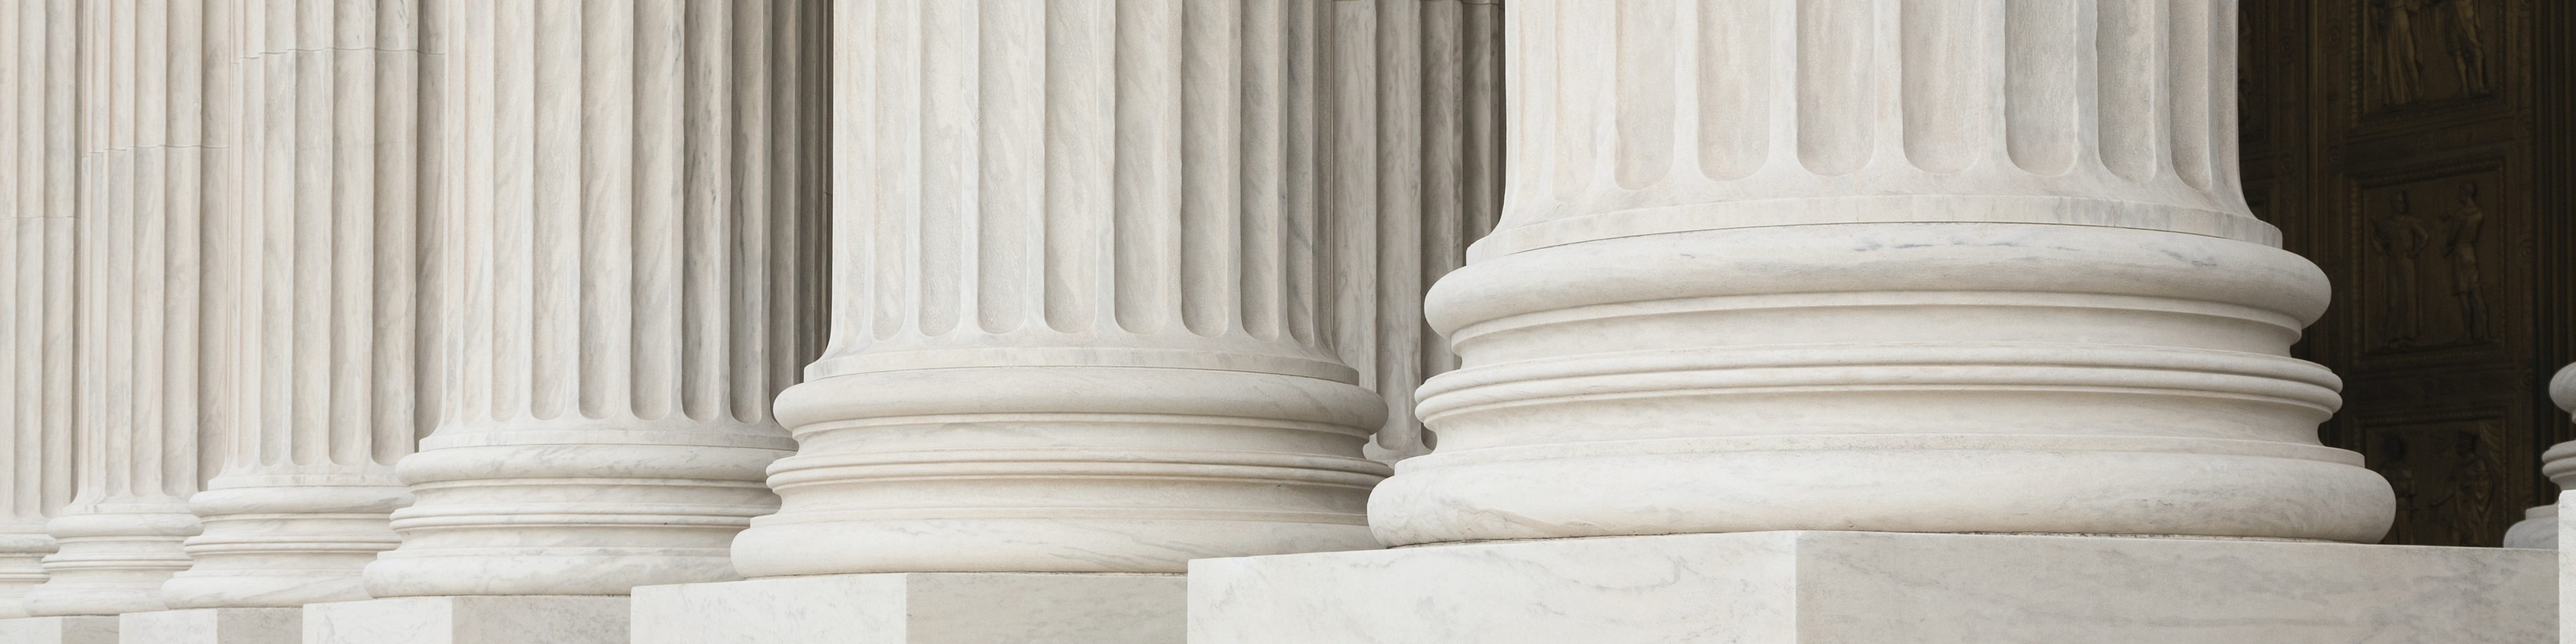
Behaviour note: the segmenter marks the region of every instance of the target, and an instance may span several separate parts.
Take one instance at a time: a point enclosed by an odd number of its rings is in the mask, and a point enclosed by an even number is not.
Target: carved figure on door
[[[2445,255],[2450,261],[2453,297],[2461,313],[2463,342],[2493,339],[2487,305],[2483,298],[2476,248],[2483,229],[2484,213],[2477,201],[2477,183],[2466,183],[2458,194],[2459,209],[2448,218],[2449,235]]]
[[[2411,207],[2404,190],[2393,195],[2389,209],[2371,220],[2374,246],[2385,258],[2382,284],[2387,295],[2380,317],[2388,336],[2388,348],[2401,348],[2412,345],[2422,331],[2420,275],[2416,259],[2428,248],[2432,235],[2424,220],[2411,214]]]
[[[2478,3],[2484,0],[2445,0],[2452,10],[2446,46],[2458,72],[2463,93],[2470,95],[2483,95],[2491,93],[2488,83],[2480,28]]]
[[[2494,461],[2494,454],[2482,428],[2477,432],[2461,432],[2453,444],[2451,459],[2459,468],[2453,478],[2456,490],[2450,498],[2448,523],[2455,536],[2453,543],[2460,545],[2492,545],[2501,535],[2489,535],[2495,512],[2495,488],[2499,468]]]
[[[2393,106],[2413,103],[2419,98],[2420,64],[2417,35],[2413,25],[2429,0],[2378,0],[2380,44],[2378,59],[2371,69],[2385,97],[2386,104]]]

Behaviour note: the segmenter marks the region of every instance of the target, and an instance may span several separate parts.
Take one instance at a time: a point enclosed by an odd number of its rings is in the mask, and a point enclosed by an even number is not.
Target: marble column
[[[239,32],[242,125],[237,178],[244,218],[232,243],[241,248],[238,368],[218,376],[237,383],[234,434],[212,456],[222,468],[190,503],[205,532],[186,541],[195,566],[164,584],[164,597],[173,608],[299,607],[309,602],[367,600],[360,573],[379,553],[399,545],[387,515],[411,500],[393,465],[413,449],[417,429],[430,427],[437,383],[424,357],[437,339],[430,297],[438,282],[421,268],[438,248],[428,217],[439,195],[429,173],[440,128],[435,112],[423,112],[437,68],[422,47],[420,2],[244,0],[235,23],[213,26]]]
[[[76,26],[70,0],[47,0],[0,8],[0,169],[0,256],[0,458],[7,472],[0,475],[0,498],[5,498],[7,514],[0,518],[0,619],[29,616],[19,598],[46,577],[39,560],[56,548],[44,531],[49,517],[70,500],[73,476],[70,450],[73,407],[73,375],[75,175],[79,155],[74,135],[76,96],[73,82]]]
[[[821,347],[821,219],[808,170],[813,132],[789,126],[814,107],[788,70],[804,23],[793,12],[803,1],[458,0],[441,3],[436,25],[446,87],[438,118],[449,133],[439,172],[453,188],[436,217],[442,287],[434,316],[447,364],[434,382],[437,428],[396,469],[417,501],[392,515],[402,544],[365,568],[365,587],[377,600],[306,626],[363,630],[389,623],[362,617],[370,604],[389,610],[468,610],[469,602],[428,599],[472,595],[618,596],[638,585],[733,579],[727,544],[751,518],[774,511],[777,500],[762,484],[764,467],[794,447],[768,410],[769,401]],[[580,608],[623,625],[624,597],[591,598]]]
[[[1320,57],[1319,30],[1378,4],[1256,0],[1049,0],[1045,1],[846,3],[835,7],[835,279],[831,347],[776,404],[801,451],[772,467],[769,482],[785,504],[735,540],[735,565],[747,578],[890,572],[1179,573],[1189,558],[1372,548],[1362,512],[1368,491],[1388,470],[1360,451],[1385,418],[1384,404],[1335,353],[1329,308],[1336,299],[1325,235],[1373,232],[1333,218],[1336,200],[1374,201],[1375,191],[1321,180],[1334,132],[1369,147],[1375,136],[1318,119],[1320,65],[1351,52]]]
[[[2322,272],[2278,246],[2278,231],[2249,215],[2236,172],[2232,0],[1747,1],[1622,0],[1614,8],[1571,2],[1514,3],[1509,25],[1510,176],[1503,220],[1427,298],[1426,313],[1464,363],[1423,386],[1420,414],[1439,439],[1437,453],[1409,460],[1371,499],[1371,526],[1387,545],[1477,540],[1793,530],[2170,535],[2376,541],[2394,512],[2389,486],[2350,452],[2320,446],[2313,428],[2339,405],[2339,380],[2321,366],[2288,357],[2288,347],[2328,303]]]
[[[198,2],[80,2],[80,178],[76,251],[79,256],[75,499],[47,524],[60,549],[43,561],[50,580],[27,593],[26,604],[33,615],[96,615],[161,610],[161,583],[190,565],[180,543],[201,529],[185,502],[202,484],[199,446],[222,434],[227,396],[232,288],[234,183],[225,179],[231,128],[229,60],[238,56],[225,24],[231,1]]]
[[[1316,89],[1316,117],[1324,130],[1320,166],[1327,213],[1323,264],[1331,297],[1325,299],[1327,335],[1339,358],[1359,371],[1359,383],[1384,399],[1388,415],[1364,451],[1372,457],[1390,462],[1429,452],[1436,439],[1423,433],[1413,413],[1415,388],[1428,376],[1455,368],[1456,358],[1422,320],[1421,297],[1432,281],[1463,264],[1466,245],[1492,229],[1501,207],[1501,5],[1496,0],[1442,1],[1327,2],[1327,19],[1318,22],[1321,77],[1331,80]]]

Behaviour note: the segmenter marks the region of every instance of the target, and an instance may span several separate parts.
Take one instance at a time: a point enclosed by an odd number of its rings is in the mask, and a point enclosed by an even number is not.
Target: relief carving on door
[[[2487,64],[2489,41],[2483,0],[2365,0],[2369,2],[2369,36],[2363,64],[2377,104],[2383,108],[2401,107],[2427,101],[2488,96],[2494,93]],[[2428,70],[2426,58],[2436,58]]]
[[[2576,354],[2576,219],[2564,215],[2576,211],[2576,99],[2550,71],[2576,68],[2576,0],[2247,0],[2240,3],[2243,139],[2246,194],[2284,234],[2284,247],[2315,260],[2336,287],[2336,301],[2299,344],[2298,354],[2334,370],[2345,382],[2345,406],[2318,429],[2324,443],[2360,453],[2396,487],[2402,513],[2388,543],[2493,547],[2526,506],[2549,502],[2559,489],[2538,472],[2537,454],[2552,443],[2576,438],[2576,428],[2547,401],[2540,381]]]
[[[2490,259],[2502,250],[2488,229],[2479,180],[2464,176],[2415,182],[2364,190],[2362,205],[2368,245],[2368,281],[2363,285],[2369,353],[2385,353],[2485,344],[2495,341],[2494,309],[2487,295],[2490,282],[2500,280]]]
[[[2452,297],[2461,319],[2461,341],[2470,343],[2494,340],[2490,310],[2483,295],[2484,272],[2478,261],[2478,245],[2483,236],[2486,215],[2477,200],[2478,183],[2467,182],[2460,185],[2457,197],[2458,207],[2444,220],[2449,242],[2444,256],[2449,259]]]
[[[2500,542],[2504,525],[2496,519],[2504,514],[2498,505],[2506,475],[2499,457],[2499,420],[2490,419],[2388,425],[2368,429],[2368,466],[2388,479],[2397,498],[2397,516],[2384,543],[2490,545]]]

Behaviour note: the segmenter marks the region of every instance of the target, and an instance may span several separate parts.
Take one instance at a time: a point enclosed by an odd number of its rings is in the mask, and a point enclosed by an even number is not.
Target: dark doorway
[[[2528,505],[2553,503],[2556,487],[2538,475],[2538,453],[2555,442],[2576,439],[2566,414],[2551,407],[2543,387],[2556,368],[2576,359],[2576,177],[2571,174],[2570,37],[2576,37],[2576,3],[2553,0],[2242,0],[2240,95],[2247,196],[2257,214],[2283,229],[2287,247],[2316,261],[2336,283],[2335,305],[2300,347],[2304,357],[2332,368],[2346,380],[2345,408],[2319,431],[2328,445],[2360,451],[2396,488],[2400,510],[2388,544],[2495,546]]]

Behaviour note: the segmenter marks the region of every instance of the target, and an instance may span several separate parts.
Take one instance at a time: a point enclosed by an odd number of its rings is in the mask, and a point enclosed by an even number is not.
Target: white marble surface
[[[629,644],[629,598],[625,596],[490,596],[410,597],[349,602],[319,603],[304,606],[302,644]]]
[[[719,583],[638,587],[634,596],[633,644],[698,644],[717,641],[750,644],[1183,644],[1187,582],[1181,575],[1022,574],[1000,573],[889,573],[798,577]]]
[[[2539,644],[2555,638],[2556,589],[2547,571],[2552,553],[2517,549],[2392,546],[2276,541],[1830,532],[1766,532],[1513,542],[1195,561],[1191,569],[1190,644],[1486,644],[1584,642],[1735,642],[1745,644],[1848,642],[2307,644]]]
[[[300,644],[302,635],[302,607],[270,608],[209,608],[127,613],[120,616],[120,641],[124,644]]]
[[[12,644],[119,644],[119,618],[115,616],[55,616],[0,619],[0,641]]]

